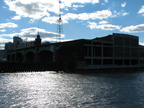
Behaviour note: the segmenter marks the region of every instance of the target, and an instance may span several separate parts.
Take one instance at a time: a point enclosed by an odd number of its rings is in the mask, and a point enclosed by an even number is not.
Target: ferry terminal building
[[[20,43],[15,49],[8,51],[7,56],[7,61],[12,62],[47,62],[72,63],[74,64],[76,69],[94,69],[115,68],[126,68],[139,67],[143,67],[144,65],[144,46],[139,45],[139,38],[136,36],[125,34],[112,33],[114,34],[106,36],[105,37],[90,39],[82,39],[65,42],[41,44],[41,42],[40,35],[38,35],[33,45],[31,41],[32,46],[27,46],[23,47]]]

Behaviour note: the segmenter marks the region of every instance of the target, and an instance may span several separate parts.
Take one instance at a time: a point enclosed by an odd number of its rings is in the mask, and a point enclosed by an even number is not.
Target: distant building
[[[13,39],[14,49],[17,49],[18,46],[23,43],[23,40],[19,37],[13,37]]]
[[[11,42],[7,43],[5,45],[5,50],[8,51],[14,50],[14,44]]]
[[[19,37],[13,37],[13,43],[11,42],[5,43],[5,50],[8,51],[14,50],[17,49],[18,46],[23,43],[23,40]]]

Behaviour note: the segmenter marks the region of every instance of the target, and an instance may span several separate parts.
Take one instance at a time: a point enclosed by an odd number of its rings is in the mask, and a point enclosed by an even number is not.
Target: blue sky
[[[113,33],[118,33],[129,34],[139,36],[140,45],[144,45],[144,2],[143,0],[61,0],[61,5],[60,3],[63,26],[63,35],[61,35],[61,41],[64,41],[76,39],[92,39],[98,37],[106,36]],[[36,37],[38,30],[40,35],[41,35],[42,41],[52,41],[57,42],[57,24],[59,9],[59,0],[1,0],[0,3],[0,49],[4,49],[4,44],[8,42],[12,42],[13,36],[18,36],[31,42]]]

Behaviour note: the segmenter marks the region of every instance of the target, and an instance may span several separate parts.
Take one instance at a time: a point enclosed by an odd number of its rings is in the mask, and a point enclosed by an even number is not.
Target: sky
[[[48,41],[52,42],[61,41],[65,41],[79,39],[92,39],[97,37],[101,37],[109,35],[113,33],[118,33],[134,35],[139,37],[139,44],[144,45],[144,0],[61,0],[59,3],[59,0],[0,0],[0,49],[4,49],[4,45],[9,42],[13,42],[13,37],[18,36],[25,40],[29,41],[33,41],[38,33],[39,33],[41,37],[43,42]],[[61,15],[62,20],[61,24],[62,30],[60,39],[58,39],[58,26],[59,12]],[[61,12],[58,11],[60,6]]]

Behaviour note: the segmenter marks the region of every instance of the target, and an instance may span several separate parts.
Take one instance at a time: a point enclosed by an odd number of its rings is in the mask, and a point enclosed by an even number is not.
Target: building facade
[[[0,50],[0,62],[2,62],[6,61],[6,51],[4,50]]]
[[[110,35],[104,37],[92,39],[82,39],[64,42],[57,43],[53,43],[41,44],[41,40],[39,35],[38,35],[33,44],[26,47],[21,47],[26,44],[23,44],[19,45],[18,49],[8,52],[8,61],[13,62],[48,62],[48,63],[52,62],[56,62],[65,64],[70,63],[74,65],[76,69],[94,69],[115,68],[126,68],[139,67],[143,67],[144,65],[144,46],[140,46],[139,43],[139,38],[136,36],[125,34],[112,33],[114,34]]]
[[[139,66],[140,62],[140,49],[141,51],[139,44],[139,40],[137,36],[135,36],[124,34],[118,34],[114,33],[114,34],[105,37],[99,38],[95,38],[97,39],[90,40],[88,44],[87,43],[83,46],[85,46],[85,51],[86,53],[84,59],[85,68],[105,68],[110,67],[108,68],[119,67],[128,67]]]

